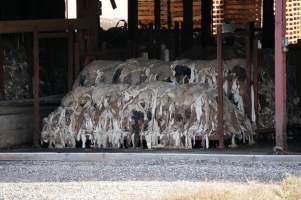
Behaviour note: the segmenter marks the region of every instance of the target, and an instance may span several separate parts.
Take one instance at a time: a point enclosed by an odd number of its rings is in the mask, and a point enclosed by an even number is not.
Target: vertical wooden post
[[[202,15],[201,22],[202,42],[202,45],[205,46],[211,42],[212,30],[212,2],[213,4],[212,0],[202,0],[201,3],[201,17]]]
[[[274,46],[274,37],[275,25],[274,8],[274,4],[275,0],[264,0],[263,3],[263,43],[263,47],[266,48],[273,48]],[[276,0],[278,1],[280,0]]]
[[[39,35],[38,31],[36,31],[34,32],[33,43],[33,47],[34,67],[34,75],[33,86],[34,92],[33,90],[34,100],[34,127],[33,142],[35,147],[39,147],[40,145],[40,99],[39,95],[40,89],[39,84],[40,80],[39,71]]]
[[[171,0],[167,0],[167,18],[168,30],[170,31],[172,28],[172,23],[171,8]]]
[[[0,100],[5,98],[5,94],[4,85],[5,81],[4,83],[4,65],[3,67],[4,63],[4,52],[2,48],[0,48]]]
[[[136,57],[136,43],[135,43],[138,26],[138,0],[128,0],[128,26],[129,44],[129,56],[132,57]]]
[[[76,38],[74,46],[74,78],[76,79],[80,72],[80,43],[79,45],[80,41],[80,35],[77,31],[76,36]]]
[[[193,4],[192,0],[183,0],[183,37],[183,47],[186,51],[186,49],[191,47],[192,46],[193,28]]]
[[[155,7],[154,11],[155,21],[155,28],[157,31],[160,30],[161,26],[161,1],[159,0],[155,0]]]
[[[83,56],[86,51],[87,47],[86,42],[84,38],[85,33],[83,32],[85,31],[78,30],[77,36],[79,48],[79,52],[80,66],[79,71],[83,69],[81,69],[81,65],[83,62],[83,58],[84,60]]]
[[[179,39],[180,35],[180,26],[179,22],[175,22],[174,38],[175,42],[175,58],[177,58],[180,54],[180,45],[181,41],[180,43],[180,37]]]
[[[100,4],[99,0],[89,0],[86,2],[90,2],[88,4],[89,15],[88,13],[89,18],[88,22],[90,23],[90,28],[88,42],[88,49],[91,50],[97,50],[99,45],[99,40],[98,36],[100,24],[99,23],[100,5]]]
[[[128,24],[129,38],[130,40],[134,40],[135,38],[138,27],[138,0],[128,0]]]
[[[157,59],[160,59],[160,51],[157,50],[160,49],[160,41],[159,43],[161,36],[160,38],[161,22],[161,0],[155,0],[155,8],[154,12],[155,18],[155,26],[154,45],[154,50],[153,57]]]
[[[99,20],[99,16],[101,12],[101,3],[97,0],[77,0],[77,15],[79,19],[84,19],[88,25],[87,36],[87,47],[90,52],[98,49],[98,42]]]
[[[224,95],[223,91],[224,75],[223,61],[222,56],[222,27],[220,24],[217,28],[217,57],[218,77],[218,81],[217,79],[218,85],[218,130],[219,140],[219,144],[218,148],[224,148],[224,126],[223,111],[224,113],[223,102]]]
[[[74,35],[73,30],[74,29],[70,28],[68,30],[68,91],[70,91],[72,87],[74,79],[74,60],[73,56],[74,54]]]
[[[275,116],[276,138],[276,146],[281,147],[285,151],[287,150],[287,146],[286,123],[287,121],[286,116],[286,99],[287,95],[286,68],[286,55],[284,51],[285,46],[286,18],[285,12],[286,10],[286,0],[275,0],[276,5],[275,18]]]

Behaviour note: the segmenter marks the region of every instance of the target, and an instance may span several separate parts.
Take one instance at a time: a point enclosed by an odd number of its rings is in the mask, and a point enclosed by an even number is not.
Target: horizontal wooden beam
[[[4,100],[0,100],[0,107],[23,107],[32,107],[34,103],[34,99],[23,99],[19,100],[10,100],[8,101]],[[47,106],[55,106],[55,107],[59,106],[61,99],[65,96],[62,94],[58,94],[60,95],[55,95],[51,96],[43,97],[40,98],[40,105]],[[2,112],[1,108],[0,109],[0,115],[6,114],[8,113]]]
[[[50,33],[46,32],[48,33],[40,33],[39,36],[40,39],[51,38],[67,38],[68,36],[68,32],[62,32],[54,33]]]
[[[83,20],[77,19],[53,19],[49,20],[29,20],[7,21],[0,21],[0,34],[7,33],[13,33],[30,32],[39,31],[37,32],[56,31],[60,31],[69,29],[71,27],[74,29],[87,29],[88,27],[87,23]]]

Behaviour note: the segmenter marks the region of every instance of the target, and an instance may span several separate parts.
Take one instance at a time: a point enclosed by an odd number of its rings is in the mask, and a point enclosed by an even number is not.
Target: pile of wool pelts
[[[144,144],[148,149],[157,148],[193,148],[197,137],[202,139],[204,147],[209,148],[210,136],[216,133],[217,129],[217,73],[216,60],[208,61],[201,61],[181,60],[170,62],[155,60],[132,59],[124,62],[116,61],[95,61],[85,67],[75,82],[72,91],[64,97],[59,108],[53,112],[45,119],[41,137],[43,143],[48,144],[50,148],[74,148],[79,144],[83,148],[107,148],[140,147]],[[232,139],[232,147],[236,146],[236,141],[240,140],[246,143],[253,143],[254,132],[251,121],[245,115],[243,99],[242,95],[246,83],[241,77],[245,77],[245,61],[240,59],[234,59],[224,62],[225,73],[224,92],[224,135]]]

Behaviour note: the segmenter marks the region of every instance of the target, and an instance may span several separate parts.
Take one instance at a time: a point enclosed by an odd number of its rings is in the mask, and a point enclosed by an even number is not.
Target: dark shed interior
[[[58,106],[62,97],[72,90],[72,86],[82,69],[93,60],[120,60],[124,61],[130,58],[141,58],[144,54],[150,59],[162,59],[162,47],[168,50],[168,60],[190,59],[195,60],[226,60],[236,58],[244,58],[251,71],[245,73],[254,73],[255,66],[268,72],[274,82],[283,84],[287,82],[287,88],[281,94],[276,92],[273,96],[276,100],[276,105],[282,105],[301,96],[301,58],[301,24],[291,28],[296,32],[287,32],[286,38],[284,27],[274,27],[277,16],[285,13],[275,11],[273,0],[176,0],[128,0],[127,19],[120,19],[119,23],[106,30],[100,22],[102,9],[113,9],[119,6],[118,1],[111,0],[112,8],[102,8],[102,1],[94,0],[77,0],[77,19],[66,19],[68,0],[1,0],[0,6],[0,108],[3,116],[8,115],[13,110],[14,116],[19,119],[17,114],[24,111],[28,114],[25,121],[33,123],[29,126],[23,126],[29,131],[25,133],[18,130],[10,130],[10,134],[18,137],[18,134],[25,135],[21,142],[16,142],[13,136],[4,148],[26,144],[40,146],[40,135],[43,117],[46,116]],[[262,128],[256,129],[258,141],[271,145],[281,146],[282,150],[287,150],[287,140],[291,145],[292,151],[300,151],[297,147],[300,143],[300,131],[301,124],[287,124],[285,119],[288,113],[295,109],[301,109],[299,104],[280,113],[276,110],[276,127]],[[7,62],[3,57],[11,55],[13,62],[23,63],[28,75],[17,78],[19,83],[10,82],[12,86],[19,85],[14,91],[19,91],[18,95],[13,93],[5,94],[5,83],[9,83],[11,74],[6,73],[2,66]],[[279,72],[274,71],[279,56],[286,59],[284,66],[279,64],[279,68],[285,68],[286,72],[280,73],[282,79],[275,78]],[[260,82],[259,78],[252,75],[248,80],[249,85],[257,85],[256,81]],[[278,43],[284,45],[282,53],[277,51]],[[283,41],[279,42],[279,38],[274,36],[281,32]],[[276,98],[282,95],[287,96],[287,101]],[[0,127],[0,139],[6,137]],[[286,18],[287,27],[290,31],[290,19]],[[258,102],[262,96],[257,95]],[[218,138],[217,143],[223,139]]]

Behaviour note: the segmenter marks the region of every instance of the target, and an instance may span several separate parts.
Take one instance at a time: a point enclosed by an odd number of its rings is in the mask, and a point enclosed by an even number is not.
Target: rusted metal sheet
[[[218,126],[219,144],[219,148],[224,148],[224,128],[223,111],[224,113],[223,106],[223,98],[224,96],[223,91],[224,73],[222,57],[222,37],[223,39],[222,32],[222,27],[221,25],[217,27],[217,55],[218,75]]]
[[[243,28],[244,24],[250,22],[255,22],[256,27],[260,27],[261,11],[262,0],[224,0],[224,20],[229,22],[233,22],[238,26],[242,28]]]
[[[286,0],[279,0],[274,2],[276,7],[275,13],[275,116],[276,138],[276,146],[281,147],[284,151],[287,150],[286,119],[286,102],[287,94],[286,71],[286,55],[284,51],[285,46],[286,16],[285,18],[286,4]]]
[[[299,42],[297,41],[301,39],[301,26],[300,21],[301,9],[301,1],[299,0],[287,0],[286,7],[286,35],[287,39],[290,44],[296,44]]]
[[[40,78],[39,75],[39,35],[38,31],[36,31],[34,33],[33,42],[33,46],[34,66],[34,78],[33,85],[34,92],[33,90],[34,100],[34,131],[33,138],[34,144],[35,146],[39,146],[40,142],[40,103],[39,90],[40,92],[39,83]]]
[[[139,22],[143,24],[157,24],[156,29],[162,28],[166,29],[169,27],[174,30],[175,26],[175,23],[183,23],[183,0],[138,0],[138,14]],[[192,23],[194,28],[199,29],[201,26],[201,5],[204,1],[196,0],[192,0],[192,4],[191,8],[193,11],[193,19]]]

